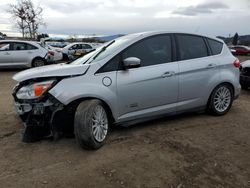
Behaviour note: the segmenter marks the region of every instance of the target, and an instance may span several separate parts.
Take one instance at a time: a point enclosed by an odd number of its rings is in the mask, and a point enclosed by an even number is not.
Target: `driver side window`
[[[172,60],[171,36],[167,35],[159,35],[159,36],[147,38],[132,45],[125,50],[122,55],[122,59],[125,59],[129,57],[136,57],[140,59],[141,61],[141,66],[149,66],[154,65],[171,62]]]

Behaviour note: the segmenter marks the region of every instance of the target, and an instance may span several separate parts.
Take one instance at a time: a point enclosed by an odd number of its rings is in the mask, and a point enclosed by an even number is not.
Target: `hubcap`
[[[96,140],[96,141],[101,142],[106,138],[108,130],[108,120],[107,115],[103,107],[99,105],[95,107],[92,119],[92,131],[93,135]]]
[[[222,112],[226,111],[230,105],[231,101],[231,94],[230,90],[226,87],[221,87],[216,91],[214,99],[214,106],[217,111]]]

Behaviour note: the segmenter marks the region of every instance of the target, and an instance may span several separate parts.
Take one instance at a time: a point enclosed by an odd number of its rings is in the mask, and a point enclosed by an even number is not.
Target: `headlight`
[[[47,81],[41,82],[31,84],[23,87],[19,89],[17,93],[16,92],[16,97],[19,99],[34,99],[39,97],[43,95],[43,93],[50,89],[52,85],[55,80],[51,80]]]

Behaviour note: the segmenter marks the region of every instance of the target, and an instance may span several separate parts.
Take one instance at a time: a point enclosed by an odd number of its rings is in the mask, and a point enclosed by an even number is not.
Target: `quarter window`
[[[207,39],[207,40],[212,52],[212,55],[217,55],[221,53],[223,45],[222,43],[211,39]]]
[[[207,47],[203,38],[198,36],[188,35],[177,35],[177,39],[179,48],[179,52],[180,60],[185,60],[199,58],[203,57],[208,56],[208,52]]]
[[[129,57],[136,57],[140,59],[141,61],[141,66],[147,66],[165,63],[171,62],[172,60],[171,38],[169,35],[168,35],[163,35],[159,36],[148,38],[134,44],[124,51],[121,58],[125,59]]]

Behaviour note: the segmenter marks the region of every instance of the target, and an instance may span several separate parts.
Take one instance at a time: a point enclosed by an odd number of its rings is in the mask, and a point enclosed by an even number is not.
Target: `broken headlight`
[[[56,81],[54,80],[50,80],[41,82],[35,83],[33,83],[29,85],[21,87],[18,91],[17,90],[16,97],[19,99],[35,99],[43,95],[44,93],[45,92],[51,88],[53,83]]]

